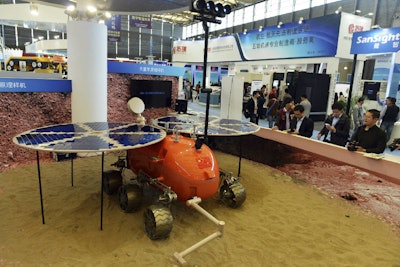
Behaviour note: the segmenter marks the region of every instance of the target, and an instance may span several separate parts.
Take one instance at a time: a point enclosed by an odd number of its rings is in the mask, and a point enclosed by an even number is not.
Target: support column
[[[72,95],[71,99],[72,115],[72,122],[96,122],[107,121],[107,29],[105,25],[92,21],[69,21],[67,24],[68,48],[68,75],[72,82]]]

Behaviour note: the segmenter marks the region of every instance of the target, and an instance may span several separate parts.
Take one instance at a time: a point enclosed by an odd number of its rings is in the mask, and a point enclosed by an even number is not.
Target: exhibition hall
[[[384,0],[153,0],[149,1],[103,0],[73,0],[40,1],[0,0],[0,143],[0,266],[388,266],[400,265],[400,111],[400,1]]]

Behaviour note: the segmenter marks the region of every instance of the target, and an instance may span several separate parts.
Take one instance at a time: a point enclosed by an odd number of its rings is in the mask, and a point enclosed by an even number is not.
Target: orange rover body
[[[195,148],[193,139],[183,136],[167,135],[163,141],[150,146],[128,151],[127,162],[127,167],[137,174],[140,170],[148,175],[155,178],[160,182],[169,187],[177,194],[178,200],[185,201],[196,196],[205,199],[213,196],[218,193],[220,180],[220,173],[218,164],[215,156],[211,149],[206,145],[202,145],[200,149]]]

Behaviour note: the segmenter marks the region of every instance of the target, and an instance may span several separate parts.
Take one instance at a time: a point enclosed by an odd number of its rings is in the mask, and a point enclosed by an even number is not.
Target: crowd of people
[[[361,96],[351,111],[352,117],[352,122],[350,117],[345,113],[346,103],[343,94],[331,105],[332,113],[325,119],[323,127],[319,131],[316,139],[343,147],[347,146],[349,150],[370,153],[383,153],[390,138],[394,123],[400,119],[400,115],[399,108],[396,104],[396,98],[391,97],[387,97],[385,102],[379,100],[379,94],[377,100],[382,106],[382,110],[373,109],[365,110],[363,106],[365,99]],[[313,120],[309,118],[312,107],[312,103],[308,99],[307,95],[301,95],[301,101],[295,105],[293,97],[289,94],[288,90],[284,90],[283,96],[279,97],[279,91],[277,87],[273,86],[269,92],[265,84],[260,90],[255,90],[245,106],[245,113],[252,123],[258,124],[260,119],[266,119],[268,122],[268,127],[274,130],[284,131],[295,135],[299,135],[310,138],[313,134],[314,128],[314,124]],[[400,149],[400,144],[394,144],[396,149]],[[353,130],[350,128],[353,121]]]

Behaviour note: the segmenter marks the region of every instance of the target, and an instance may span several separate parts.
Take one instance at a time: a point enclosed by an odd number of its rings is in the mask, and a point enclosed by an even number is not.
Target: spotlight
[[[78,16],[78,12],[74,5],[69,5],[71,6],[68,6],[66,10],[63,12],[73,19],[76,19]]]
[[[191,11],[195,12],[199,12],[204,11],[204,10],[206,7],[206,1],[204,0],[196,0],[192,2]]]
[[[232,10],[230,5],[224,5],[218,1],[216,3],[213,1],[197,0],[191,1],[190,11],[199,14],[194,16],[194,19],[204,21],[215,23],[221,23],[221,21],[216,19],[218,17],[222,18],[231,13],[231,9]]]
[[[39,6],[32,4],[30,6],[30,11],[31,15],[36,16],[40,15],[39,14],[38,7]]]
[[[305,18],[301,17],[300,18],[298,22],[300,24],[302,24],[304,19]]]
[[[97,14],[97,9],[93,6],[89,5],[88,7],[87,5],[86,14],[87,18],[90,19],[94,18]]]
[[[261,32],[263,28],[263,26],[259,26],[259,30],[257,31]]]
[[[247,29],[244,29],[244,30],[243,34],[246,35],[247,33]]]
[[[336,9],[335,13],[338,14],[342,12],[342,6],[339,6],[337,10]]]
[[[277,28],[281,28],[281,27],[283,24],[284,23],[280,21],[277,26]]]

